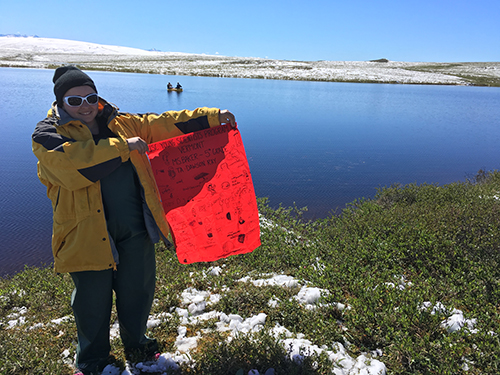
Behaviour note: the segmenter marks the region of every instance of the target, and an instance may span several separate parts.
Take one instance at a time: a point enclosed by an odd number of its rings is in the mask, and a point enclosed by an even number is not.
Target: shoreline
[[[256,62],[246,63],[247,60],[239,58],[226,58],[218,62],[202,56],[196,59],[175,58],[148,60],[129,55],[115,61],[118,56],[101,56],[97,59],[90,55],[37,55],[36,61],[26,57],[16,57],[6,56],[0,49],[0,68],[54,69],[65,64],[77,65],[82,70],[94,71],[182,76],[190,76],[224,78],[257,79],[284,80],[318,82],[430,85],[493,87],[500,87],[500,62],[486,63],[416,63],[394,62],[381,63],[375,62],[303,62],[267,60],[263,63]],[[481,70],[493,72],[495,74],[484,74]]]
[[[400,62],[383,59],[364,61],[306,61],[278,60],[250,57],[227,57],[229,56],[148,51],[129,48],[47,38],[26,38],[1,36],[0,41],[0,67],[47,69],[52,69],[65,64],[73,64],[85,70],[184,76],[194,76],[305,81],[359,83],[406,84],[500,87],[500,62]]]

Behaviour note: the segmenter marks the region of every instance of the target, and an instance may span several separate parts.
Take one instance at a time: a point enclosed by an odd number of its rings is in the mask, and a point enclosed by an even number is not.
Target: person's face
[[[64,102],[63,109],[73,118],[81,120],[88,124],[92,123],[98,113],[98,104],[89,105],[86,100],[83,100],[82,105],[77,107],[73,107]],[[90,94],[95,93],[95,90],[89,86],[78,86],[70,89],[65,93],[64,97],[71,96],[76,96],[85,97]]]

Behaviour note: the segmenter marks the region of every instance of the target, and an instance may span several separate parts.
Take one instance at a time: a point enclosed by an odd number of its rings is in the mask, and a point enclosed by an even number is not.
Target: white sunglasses
[[[68,105],[72,107],[78,107],[82,105],[84,100],[85,101],[90,105],[94,105],[98,103],[98,99],[99,99],[98,95],[96,93],[92,93],[84,97],[78,96],[68,96],[63,98],[64,102]]]

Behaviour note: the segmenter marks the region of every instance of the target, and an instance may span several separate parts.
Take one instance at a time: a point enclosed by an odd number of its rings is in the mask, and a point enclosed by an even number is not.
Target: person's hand
[[[219,120],[221,124],[228,123],[234,128],[236,125],[235,117],[230,111],[226,110],[221,110],[219,114]]]
[[[142,138],[138,137],[131,137],[133,138],[129,138],[126,140],[128,144],[130,152],[131,151],[136,150],[141,154],[145,154],[149,149],[148,145]]]

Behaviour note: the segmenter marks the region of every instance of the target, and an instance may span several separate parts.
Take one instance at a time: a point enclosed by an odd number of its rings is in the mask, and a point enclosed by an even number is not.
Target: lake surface
[[[322,218],[358,198],[374,196],[377,188],[397,183],[450,183],[472,177],[480,169],[490,170],[499,168],[500,144],[500,88],[366,84],[283,81],[91,72],[101,96],[114,103],[123,111],[140,113],[187,109],[203,106],[226,108],[235,113],[245,146],[257,197],[269,197],[271,205],[308,207],[307,219]],[[31,150],[31,135],[36,123],[44,118],[54,98],[51,70],[0,68],[0,100],[2,112],[0,127],[3,136],[0,149],[0,276],[22,270],[25,265],[41,265],[52,261],[50,246],[52,212],[45,188],[36,177],[36,160]],[[165,88],[168,81],[174,84],[178,81],[185,87],[183,93],[167,92]]]

